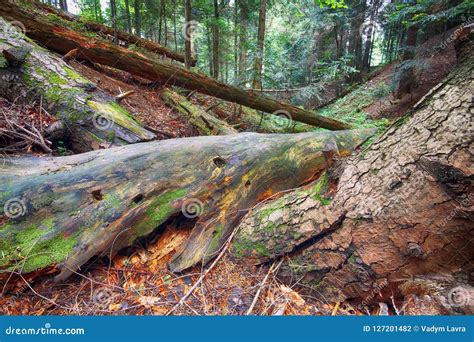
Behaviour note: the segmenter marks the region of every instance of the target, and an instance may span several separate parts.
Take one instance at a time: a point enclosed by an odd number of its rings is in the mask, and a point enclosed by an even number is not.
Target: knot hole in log
[[[135,204],[137,204],[143,201],[144,197],[144,195],[143,194],[140,194],[136,195],[136,196],[132,198],[132,202]]]
[[[221,157],[217,157],[213,158],[213,161],[216,166],[220,168],[224,167],[226,164],[227,163],[225,159]]]
[[[91,192],[93,198],[97,201],[101,201],[103,199],[103,195],[101,191],[101,189],[97,189],[93,191],[92,190],[92,194]]]

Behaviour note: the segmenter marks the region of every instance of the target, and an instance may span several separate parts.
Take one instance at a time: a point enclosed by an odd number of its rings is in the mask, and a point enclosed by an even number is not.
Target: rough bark
[[[227,123],[206,112],[206,111],[190,102],[184,97],[173,91],[165,88],[160,94],[160,96],[166,103],[174,108],[184,116],[188,121],[192,125],[199,131],[200,135],[220,135],[235,134],[239,132]]]
[[[183,63],[185,62],[185,56],[175,51],[173,51],[155,42],[141,38],[140,35],[141,28],[140,5],[140,0],[135,0],[135,25],[136,33],[135,35],[117,30],[91,21],[87,21],[77,16],[67,13],[62,13],[53,7],[38,1],[26,0],[20,0],[34,6],[37,8],[57,16],[65,21],[58,21],[58,18],[50,17],[57,22],[56,23],[67,27],[72,23],[76,24],[76,28],[80,28],[91,33],[98,33],[115,37],[119,40],[121,44],[131,45],[135,45],[149,51]],[[194,66],[197,62],[196,59],[190,58],[190,65]]]
[[[80,57],[94,62],[111,66],[151,80],[163,80],[178,86],[193,90],[229,101],[234,102],[259,110],[270,113],[285,111],[295,120],[319,127],[335,130],[349,129],[351,125],[326,117],[317,115],[313,112],[296,107],[286,103],[280,102],[251,91],[246,91],[236,87],[222,83],[204,75],[192,72],[184,68],[149,58],[143,55],[104,41],[98,41],[63,27],[54,26],[12,3],[8,3],[0,8],[0,14],[6,18],[20,21],[27,27],[29,36],[57,52],[66,53],[77,48]]]
[[[372,130],[362,130],[286,135],[268,135],[249,133],[221,136],[174,139],[129,145],[72,156],[51,158],[22,157],[5,159],[0,174],[0,218],[0,270],[26,273],[58,263],[61,273],[57,279],[64,279],[95,255],[113,256],[115,252],[148,234],[172,216],[181,214],[191,219],[195,217],[197,221],[189,239],[171,262],[171,270],[179,271],[210,259],[223,244],[231,230],[250,207],[276,193],[302,184],[326,167],[336,149],[347,152],[371,135]]]
[[[348,162],[340,178],[336,192],[326,176],[319,180],[312,188],[299,190],[276,201],[261,205],[248,215],[243,221],[233,247],[234,255],[251,257],[255,263],[263,263],[282,256],[288,257],[279,273],[282,278],[296,280],[316,296],[328,301],[340,301],[351,297],[370,302],[376,295],[380,301],[419,283],[420,293],[434,295],[429,288],[434,283],[433,291],[444,291],[460,283],[472,283],[474,250],[473,199],[473,115],[472,94],[474,89],[472,47],[472,41],[468,44],[471,54],[447,80],[437,87],[415,107],[415,111],[391,127],[368,148]]]
[[[51,53],[28,40],[0,17],[0,49],[6,57],[0,67],[0,94],[12,101],[30,103],[34,101],[41,102],[46,109],[65,123],[72,147],[76,151],[81,152],[99,148],[103,142],[108,145],[119,145],[149,140],[156,138],[154,134],[144,128],[125,110],[114,102],[114,98],[101,91],[92,83],[80,75],[59,58]]]

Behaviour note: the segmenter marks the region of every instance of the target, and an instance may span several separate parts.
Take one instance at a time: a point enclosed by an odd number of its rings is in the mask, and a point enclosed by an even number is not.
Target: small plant
[[[67,149],[63,141],[58,141],[57,144],[57,150],[59,155],[61,156],[65,156],[69,153],[67,153]]]

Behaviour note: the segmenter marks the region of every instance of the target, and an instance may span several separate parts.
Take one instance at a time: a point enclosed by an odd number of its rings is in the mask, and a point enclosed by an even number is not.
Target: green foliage
[[[386,127],[391,123],[387,119],[375,120],[368,119],[367,114],[363,109],[379,101],[390,93],[391,88],[383,82],[373,85],[374,86],[366,84],[359,86],[347,95],[339,99],[331,105],[324,107],[317,111],[318,114],[338,119],[349,123],[353,125],[357,128],[369,128]]]
[[[347,7],[344,0],[315,0],[315,4],[319,5],[321,7],[319,8],[324,8],[324,6],[329,6],[333,9],[340,8],[347,8]]]

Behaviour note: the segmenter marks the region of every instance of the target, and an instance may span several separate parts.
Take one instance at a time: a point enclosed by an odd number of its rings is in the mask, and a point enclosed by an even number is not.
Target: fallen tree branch
[[[281,265],[283,261],[283,258],[282,261],[281,259],[277,265],[275,260],[274,262],[273,262],[266,275],[262,281],[255,295],[249,308],[246,313],[246,315],[251,315],[254,308],[257,302],[261,292],[267,281],[270,275],[277,272]]]
[[[199,278],[193,286],[189,290],[179,301],[179,302],[164,315],[168,316],[170,315],[183,304],[185,303],[187,299],[191,296],[197,287],[202,283],[204,279],[211,270],[216,266],[219,261],[224,255],[231,243],[233,238],[237,232],[237,230],[234,230],[229,237],[221,249],[218,255],[215,259],[211,264]]]
[[[135,93],[135,90],[131,90],[120,94],[116,96],[115,95],[115,100],[116,102],[120,102],[127,97]]]

